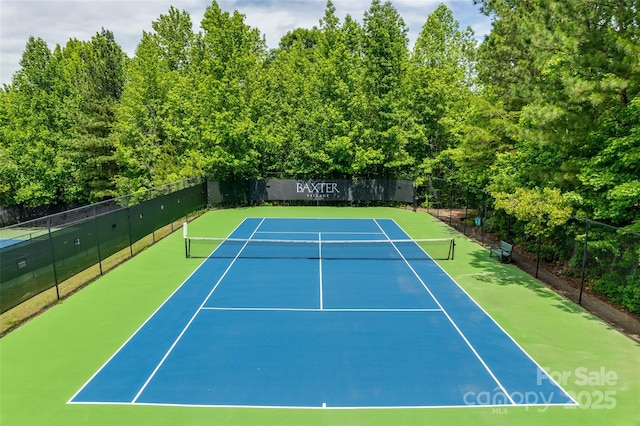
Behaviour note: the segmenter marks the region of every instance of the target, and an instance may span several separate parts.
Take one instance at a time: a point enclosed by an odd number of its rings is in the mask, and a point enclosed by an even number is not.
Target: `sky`
[[[199,25],[207,6],[211,5],[211,0],[0,0],[0,84],[10,84],[12,75],[20,68],[19,63],[26,44],[30,36],[39,37],[46,41],[52,51],[57,44],[63,46],[72,38],[87,41],[103,28],[112,31],[117,42],[128,55],[132,57],[144,31],[151,31],[151,24],[162,14],[166,14],[171,6],[189,12],[195,32],[199,31]],[[311,28],[318,25],[326,6],[326,0],[217,0],[220,7],[227,12],[237,10],[245,16],[245,23],[260,30],[270,48],[276,47],[282,36],[296,28]],[[491,26],[489,18],[481,14],[471,0],[390,0],[409,28],[409,39],[412,46],[429,14],[440,4],[444,3],[452,10],[455,18],[464,27],[471,26],[479,40],[489,33]],[[333,0],[337,16],[342,20],[348,13],[360,23],[372,0]]]

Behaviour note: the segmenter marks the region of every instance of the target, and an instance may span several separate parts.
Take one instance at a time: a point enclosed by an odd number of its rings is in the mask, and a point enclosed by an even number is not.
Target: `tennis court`
[[[48,229],[44,228],[18,228],[14,229],[4,229],[0,235],[0,249],[7,248],[13,245],[22,243],[32,238],[35,238],[42,235],[46,235],[48,233]]]
[[[394,208],[253,207],[212,211],[189,223],[192,257],[186,259],[183,232],[175,232],[53,308],[0,339],[0,425],[194,425],[213,424],[244,425],[510,425],[632,425],[637,423],[640,379],[637,363],[640,345],[547,288],[513,265],[503,265],[488,257],[487,250],[424,213]],[[287,233],[253,235],[251,249],[237,257],[222,247],[209,259],[216,243],[194,240],[198,237],[237,237],[242,241],[252,234],[239,232],[249,221],[264,217],[266,223],[295,218],[351,219],[389,218],[417,242],[420,238],[455,239],[455,260],[418,260],[419,252],[398,247],[432,294],[422,287],[413,271],[395,275],[403,262],[358,250],[340,258],[328,252],[331,243],[323,244],[323,255],[305,253],[296,245],[295,253],[257,250],[257,239],[278,240],[384,240],[383,233],[357,237],[354,233],[330,237],[327,229],[289,227]],[[552,387],[543,374],[536,389],[527,389],[540,365],[579,405],[564,401],[535,401],[533,395],[547,399]],[[391,267],[397,282],[383,293],[375,293],[366,284]],[[490,369],[516,403],[506,402],[498,385],[485,392]],[[443,245],[426,243],[423,250],[444,258]],[[396,234],[382,221],[382,229],[395,241],[407,239],[404,234]],[[319,256],[323,266],[323,310],[320,305]],[[210,381],[213,374],[228,388],[229,398],[220,396],[221,385]],[[193,393],[211,384],[215,387],[198,400]],[[295,274],[278,265],[306,265]],[[485,368],[461,336],[466,338],[489,368]],[[232,266],[209,298],[210,293],[228,265]],[[468,358],[464,374],[454,371]],[[277,284],[288,290],[278,293],[272,287]],[[409,298],[402,289],[420,292]],[[466,386],[469,390],[453,391],[453,386]],[[335,279],[352,284],[341,287]],[[108,370],[121,376],[108,377]]]
[[[0,239],[0,249],[11,246],[15,244],[18,244],[22,242],[22,240],[14,239]]]
[[[126,404],[231,407],[362,408],[576,405],[575,401],[432,259],[453,257],[453,239],[413,241],[393,219],[247,218],[222,242],[195,238],[186,243],[190,254],[206,251],[207,243],[216,245],[204,259],[190,259],[201,263],[197,269],[68,402],[75,404]]]

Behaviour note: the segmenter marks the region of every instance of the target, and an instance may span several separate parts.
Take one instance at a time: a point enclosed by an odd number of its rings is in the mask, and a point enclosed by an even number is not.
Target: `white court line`
[[[436,308],[320,308],[294,308],[272,307],[204,307],[200,310],[221,311],[250,311],[291,312],[387,312],[391,313],[396,312],[442,312],[442,309]]]
[[[323,272],[322,259],[322,233],[318,231],[318,246],[319,254],[318,258],[319,264],[319,288],[320,306],[320,310],[323,310],[323,277],[322,270]]]
[[[565,393],[565,395],[576,405],[580,404],[552,377],[547,373],[545,369],[541,367],[539,363],[530,355],[527,352],[500,324],[472,297],[446,270],[436,262],[434,262],[442,272],[446,274],[451,280],[474,304],[498,327],[530,360],[536,366],[547,376],[549,380]],[[398,228],[402,229],[395,221],[394,219],[390,219],[395,223]],[[523,407],[523,404],[518,405]],[[565,404],[557,404],[560,405],[567,405]]]
[[[82,386],[69,400],[67,403],[71,403],[74,398],[83,391],[86,386],[101,372],[122,349],[127,345],[154,316],[155,314],[159,312],[166,303],[179,291],[206,262],[206,257],[196,268],[162,303],[133,333],[115,352]],[[239,224],[234,229],[231,234],[237,230],[246,220],[246,219]],[[215,252],[217,248],[213,250]]]
[[[423,406],[415,405],[403,406],[405,405],[389,406],[327,406],[319,405],[313,406],[295,405],[291,406],[283,405],[271,405],[211,404],[168,403],[154,403],[140,402],[136,403],[126,402],[72,402],[69,404],[82,405],[105,405],[128,406],[139,405],[137,406],[171,407],[230,408],[255,409],[271,409],[314,410],[327,409],[336,411],[341,410],[384,410],[397,409],[401,410],[414,409],[469,409],[504,408],[512,407],[508,404],[488,404],[484,405],[480,404],[450,405],[427,405]],[[523,404],[518,404],[517,407],[543,407],[562,406],[566,407],[566,404],[554,403],[527,403]]]
[[[227,407],[250,408],[265,408],[269,409],[276,408],[307,409],[327,408],[316,406],[303,407],[299,406],[275,406],[243,405],[175,404],[128,402],[69,402],[69,404],[90,404],[113,405],[135,405],[193,407]],[[390,406],[386,407],[370,406],[362,406],[328,407],[332,409],[398,409],[443,408],[484,408],[488,407],[505,408],[510,405],[490,404],[492,405],[453,405],[431,406]],[[352,311],[377,312],[443,312],[449,317],[443,309],[325,309],[324,311],[348,312]],[[260,311],[320,311],[317,309],[260,308],[211,308],[202,306],[199,310]],[[205,262],[198,267],[145,322],[96,373],[87,382],[83,387],[84,388],[111,360],[138,332],[153,316],[190,278]],[[501,326],[470,296],[468,297],[519,347],[535,364],[539,366]],[[518,404],[519,407],[534,407],[561,406],[567,404]],[[468,294],[442,267],[438,265],[464,293]],[[418,277],[427,291],[431,293],[422,280]],[[211,297],[212,290],[204,301]],[[81,388],[71,399],[81,392]],[[432,296],[437,304],[442,307],[436,299]],[[541,371],[545,370],[540,367]]]
[[[208,300],[217,288],[231,268],[238,258],[240,254],[244,249],[260,226],[264,222],[264,218],[263,218],[251,235],[228,266],[224,272],[193,315],[166,353],[131,402],[136,404],[137,400],[164,363],[182,337],[193,322]]]
[[[478,359],[506,396],[513,405],[517,405],[502,384],[491,370],[483,359],[454,321],[430,290],[419,275],[407,260],[388,235],[376,220],[375,218],[374,221],[381,230],[390,241],[392,245],[405,262],[409,268],[430,295],[459,334]]]
[[[256,235],[263,234],[303,234],[316,235],[319,233],[316,231],[311,232],[307,231],[260,231],[256,233]],[[351,232],[347,231],[341,232],[331,232],[323,231],[322,234],[333,235],[344,235],[342,234],[351,235],[381,235],[381,232]]]

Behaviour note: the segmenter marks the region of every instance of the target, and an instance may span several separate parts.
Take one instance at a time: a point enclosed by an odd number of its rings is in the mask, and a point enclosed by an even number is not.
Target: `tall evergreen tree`
[[[115,146],[112,132],[115,119],[115,110],[124,86],[127,57],[115,40],[112,32],[105,29],[93,36],[90,42],[85,42],[80,53],[82,64],[81,71],[75,77],[75,94],[78,107],[76,119],[79,127],[79,132],[71,142],[69,155],[77,166],[77,179],[83,182],[87,192],[86,199],[96,201],[116,195],[114,180],[118,172],[115,154]]]
[[[634,165],[623,170],[615,164],[629,163],[628,153],[638,151],[630,142],[638,124],[633,102],[640,89],[638,61],[639,32],[638,5],[636,1],[605,3],[589,0],[578,0],[571,2],[533,0],[525,2],[499,1],[480,1],[485,11],[495,15],[494,29],[481,48],[481,78],[503,101],[507,112],[514,117],[513,126],[514,152],[499,158],[495,168],[498,182],[504,182],[506,177],[500,176],[499,170],[517,170],[516,183],[526,187],[554,187],[579,194],[584,202],[580,206],[588,215],[622,224],[631,220],[639,195],[637,181],[638,170]],[[621,209],[627,213],[620,215],[615,212]]]

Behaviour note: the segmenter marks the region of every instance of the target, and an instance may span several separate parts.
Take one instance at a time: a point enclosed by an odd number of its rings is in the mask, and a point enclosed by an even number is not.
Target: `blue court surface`
[[[506,406],[575,405],[574,401],[537,363],[420,248],[408,241],[408,235],[391,219],[275,219],[249,218],[242,222],[229,237],[249,241],[222,243],[71,399],[69,403],[255,407],[340,408]],[[317,240],[313,247],[283,244],[264,245],[263,240]],[[332,240],[388,240],[377,244],[324,244]]]
[[[2,249],[6,247],[9,247],[16,244],[23,242],[23,240],[19,239],[6,239],[0,238],[0,249]]]

